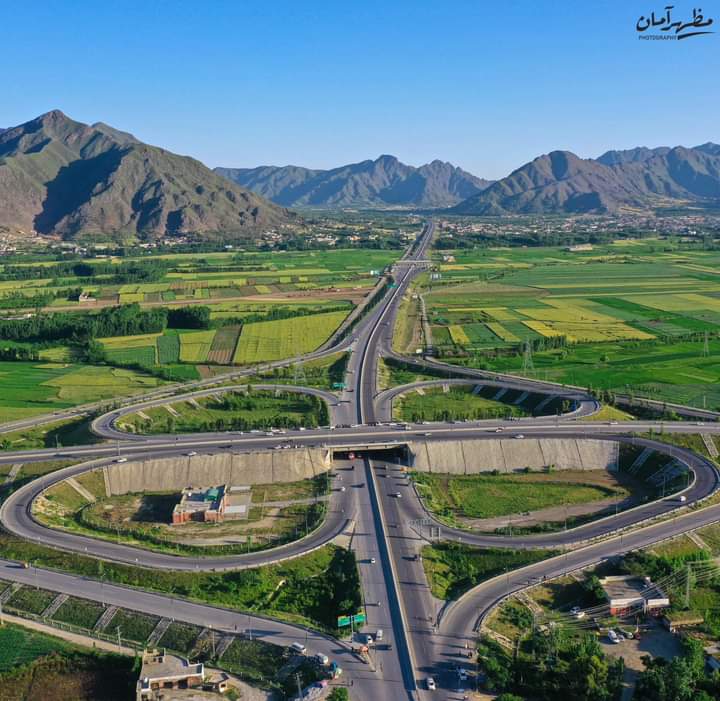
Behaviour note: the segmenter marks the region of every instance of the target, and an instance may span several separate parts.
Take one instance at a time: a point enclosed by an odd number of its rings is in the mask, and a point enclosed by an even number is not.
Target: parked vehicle
[[[303,644],[298,642],[294,642],[289,646],[289,650],[297,654],[306,654],[306,648]]]

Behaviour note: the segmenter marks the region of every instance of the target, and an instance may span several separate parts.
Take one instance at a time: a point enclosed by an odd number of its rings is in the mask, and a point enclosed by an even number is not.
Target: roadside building
[[[141,673],[136,688],[136,701],[154,701],[166,697],[168,691],[198,688],[202,687],[205,679],[205,672],[203,663],[192,664],[185,658],[156,650],[143,652]]]
[[[186,523],[190,521],[211,522],[221,522],[226,520],[247,518],[249,505],[251,498],[251,492],[249,487],[229,487],[225,484],[216,487],[204,488],[189,487],[183,491],[180,502],[174,507],[172,515],[172,524],[179,524]]]
[[[669,598],[660,588],[652,583],[649,577],[640,577],[632,575],[626,576],[611,576],[603,578],[600,582],[610,607],[610,614],[614,616],[622,616],[634,613],[645,612],[655,614],[659,613],[670,605]]]

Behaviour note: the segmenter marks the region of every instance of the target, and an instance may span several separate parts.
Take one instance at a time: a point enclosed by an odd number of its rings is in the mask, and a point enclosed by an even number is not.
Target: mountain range
[[[622,151],[608,151],[596,159],[583,159],[568,151],[556,151],[540,156],[451,209],[450,213],[489,216],[516,213],[574,214],[615,212],[625,210],[688,205],[720,207],[720,145],[707,143],[693,148],[679,146],[650,149],[643,147]]]
[[[163,149],[145,144],[131,135],[101,123],[89,125],[74,121],[56,109],[20,126],[0,130],[0,229],[57,236],[69,238],[85,234],[119,235],[145,238],[190,233],[236,235],[241,237],[262,227],[273,226],[288,221],[290,213],[218,175],[195,159],[173,154]]]
[[[300,219],[284,207],[325,207],[438,209],[451,214],[474,215],[607,213],[668,207],[720,208],[720,145],[709,142],[689,149],[681,146],[608,151],[595,159],[583,159],[568,151],[554,151],[538,157],[497,181],[484,180],[440,159],[416,168],[388,155],[327,170],[298,167],[216,168],[214,172],[198,161],[141,142],[132,135],[100,122],[90,125],[74,121],[56,109],[19,126],[0,129],[0,231],[22,232],[71,238],[84,235],[147,239],[192,233],[201,237],[245,238],[262,230]]]
[[[483,191],[491,182],[475,176],[449,163],[436,160],[419,167],[408,166],[391,155],[383,155],[375,160],[368,160],[327,170],[316,170],[295,166],[264,166],[253,168],[216,168],[215,172],[281,205],[288,207],[395,207],[440,208],[449,207]]]

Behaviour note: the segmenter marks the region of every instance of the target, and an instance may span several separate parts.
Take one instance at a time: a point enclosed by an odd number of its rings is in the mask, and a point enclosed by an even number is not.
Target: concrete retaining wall
[[[178,490],[190,486],[209,486],[222,484],[237,485],[248,485],[279,482],[290,482],[314,477],[330,470],[331,462],[325,450],[304,448],[279,451],[262,451],[251,453],[186,456],[113,464],[103,468],[108,496],[147,491],[167,491]]]
[[[417,471],[452,474],[468,474],[495,471],[506,473],[521,470],[527,467],[533,470],[539,470],[552,465],[559,470],[589,470],[604,469],[612,471],[618,470],[619,444],[613,441],[589,439],[497,439],[487,440],[441,441],[426,442],[420,441],[410,442],[411,464]]]

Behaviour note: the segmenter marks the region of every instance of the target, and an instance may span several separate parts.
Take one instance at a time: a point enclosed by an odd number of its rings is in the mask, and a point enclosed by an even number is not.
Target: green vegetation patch
[[[26,613],[41,615],[58,595],[53,592],[25,585],[16,591],[4,605],[7,610],[15,610]]]
[[[121,427],[136,433],[181,433],[253,429],[314,427],[327,424],[329,415],[326,403],[320,397],[296,392],[249,390],[227,391],[219,397],[207,397],[189,401],[178,402],[174,404],[143,410],[142,415],[134,414],[123,417]]]
[[[585,503],[627,494],[623,488],[582,482],[582,473],[572,473],[572,480],[561,472],[505,475],[482,474],[463,476],[453,476],[434,473],[413,473],[414,479],[430,510],[442,517],[452,519],[457,517],[476,518],[489,518],[538,510],[551,507]]]
[[[174,621],[169,626],[163,634],[158,642],[159,647],[168,649],[186,655],[192,651],[199,635],[202,629],[200,627],[185,623]]]
[[[105,609],[103,605],[89,600],[71,597],[62,604],[52,617],[53,620],[71,624],[72,625],[87,629],[92,630]]]
[[[455,599],[468,590],[480,583],[497,575],[535,563],[558,554],[555,550],[516,550],[476,548],[454,543],[446,542],[425,546],[422,551],[423,564],[426,576],[431,585],[433,596],[443,600]]]
[[[59,551],[24,541],[0,531],[0,547],[5,558],[31,562],[39,566],[143,588],[242,611],[254,611],[330,632],[336,632],[337,616],[361,609],[361,596],[359,579],[354,553],[335,546],[326,546],[304,556],[271,566],[230,572],[172,572],[139,568],[116,563],[99,561],[93,558]]]
[[[117,633],[119,627],[121,638],[139,643],[143,643],[147,640],[159,621],[159,617],[123,609],[118,609],[108,624],[105,628],[105,633],[113,635]]]
[[[262,641],[236,637],[224,653],[220,661],[222,668],[238,676],[246,682],[262,688],[273,687],[272,682],[287,659],[285,648]]]
[[[473,387],[450,385],[447,392],[442,387],[423,388],[422,392],[414,391],[403,395],[394,401],[393,415],[401,420],[415,422],[424,421],[474,420],[526,416],[527,412],[522,407],[484,398],[473,393]]]

